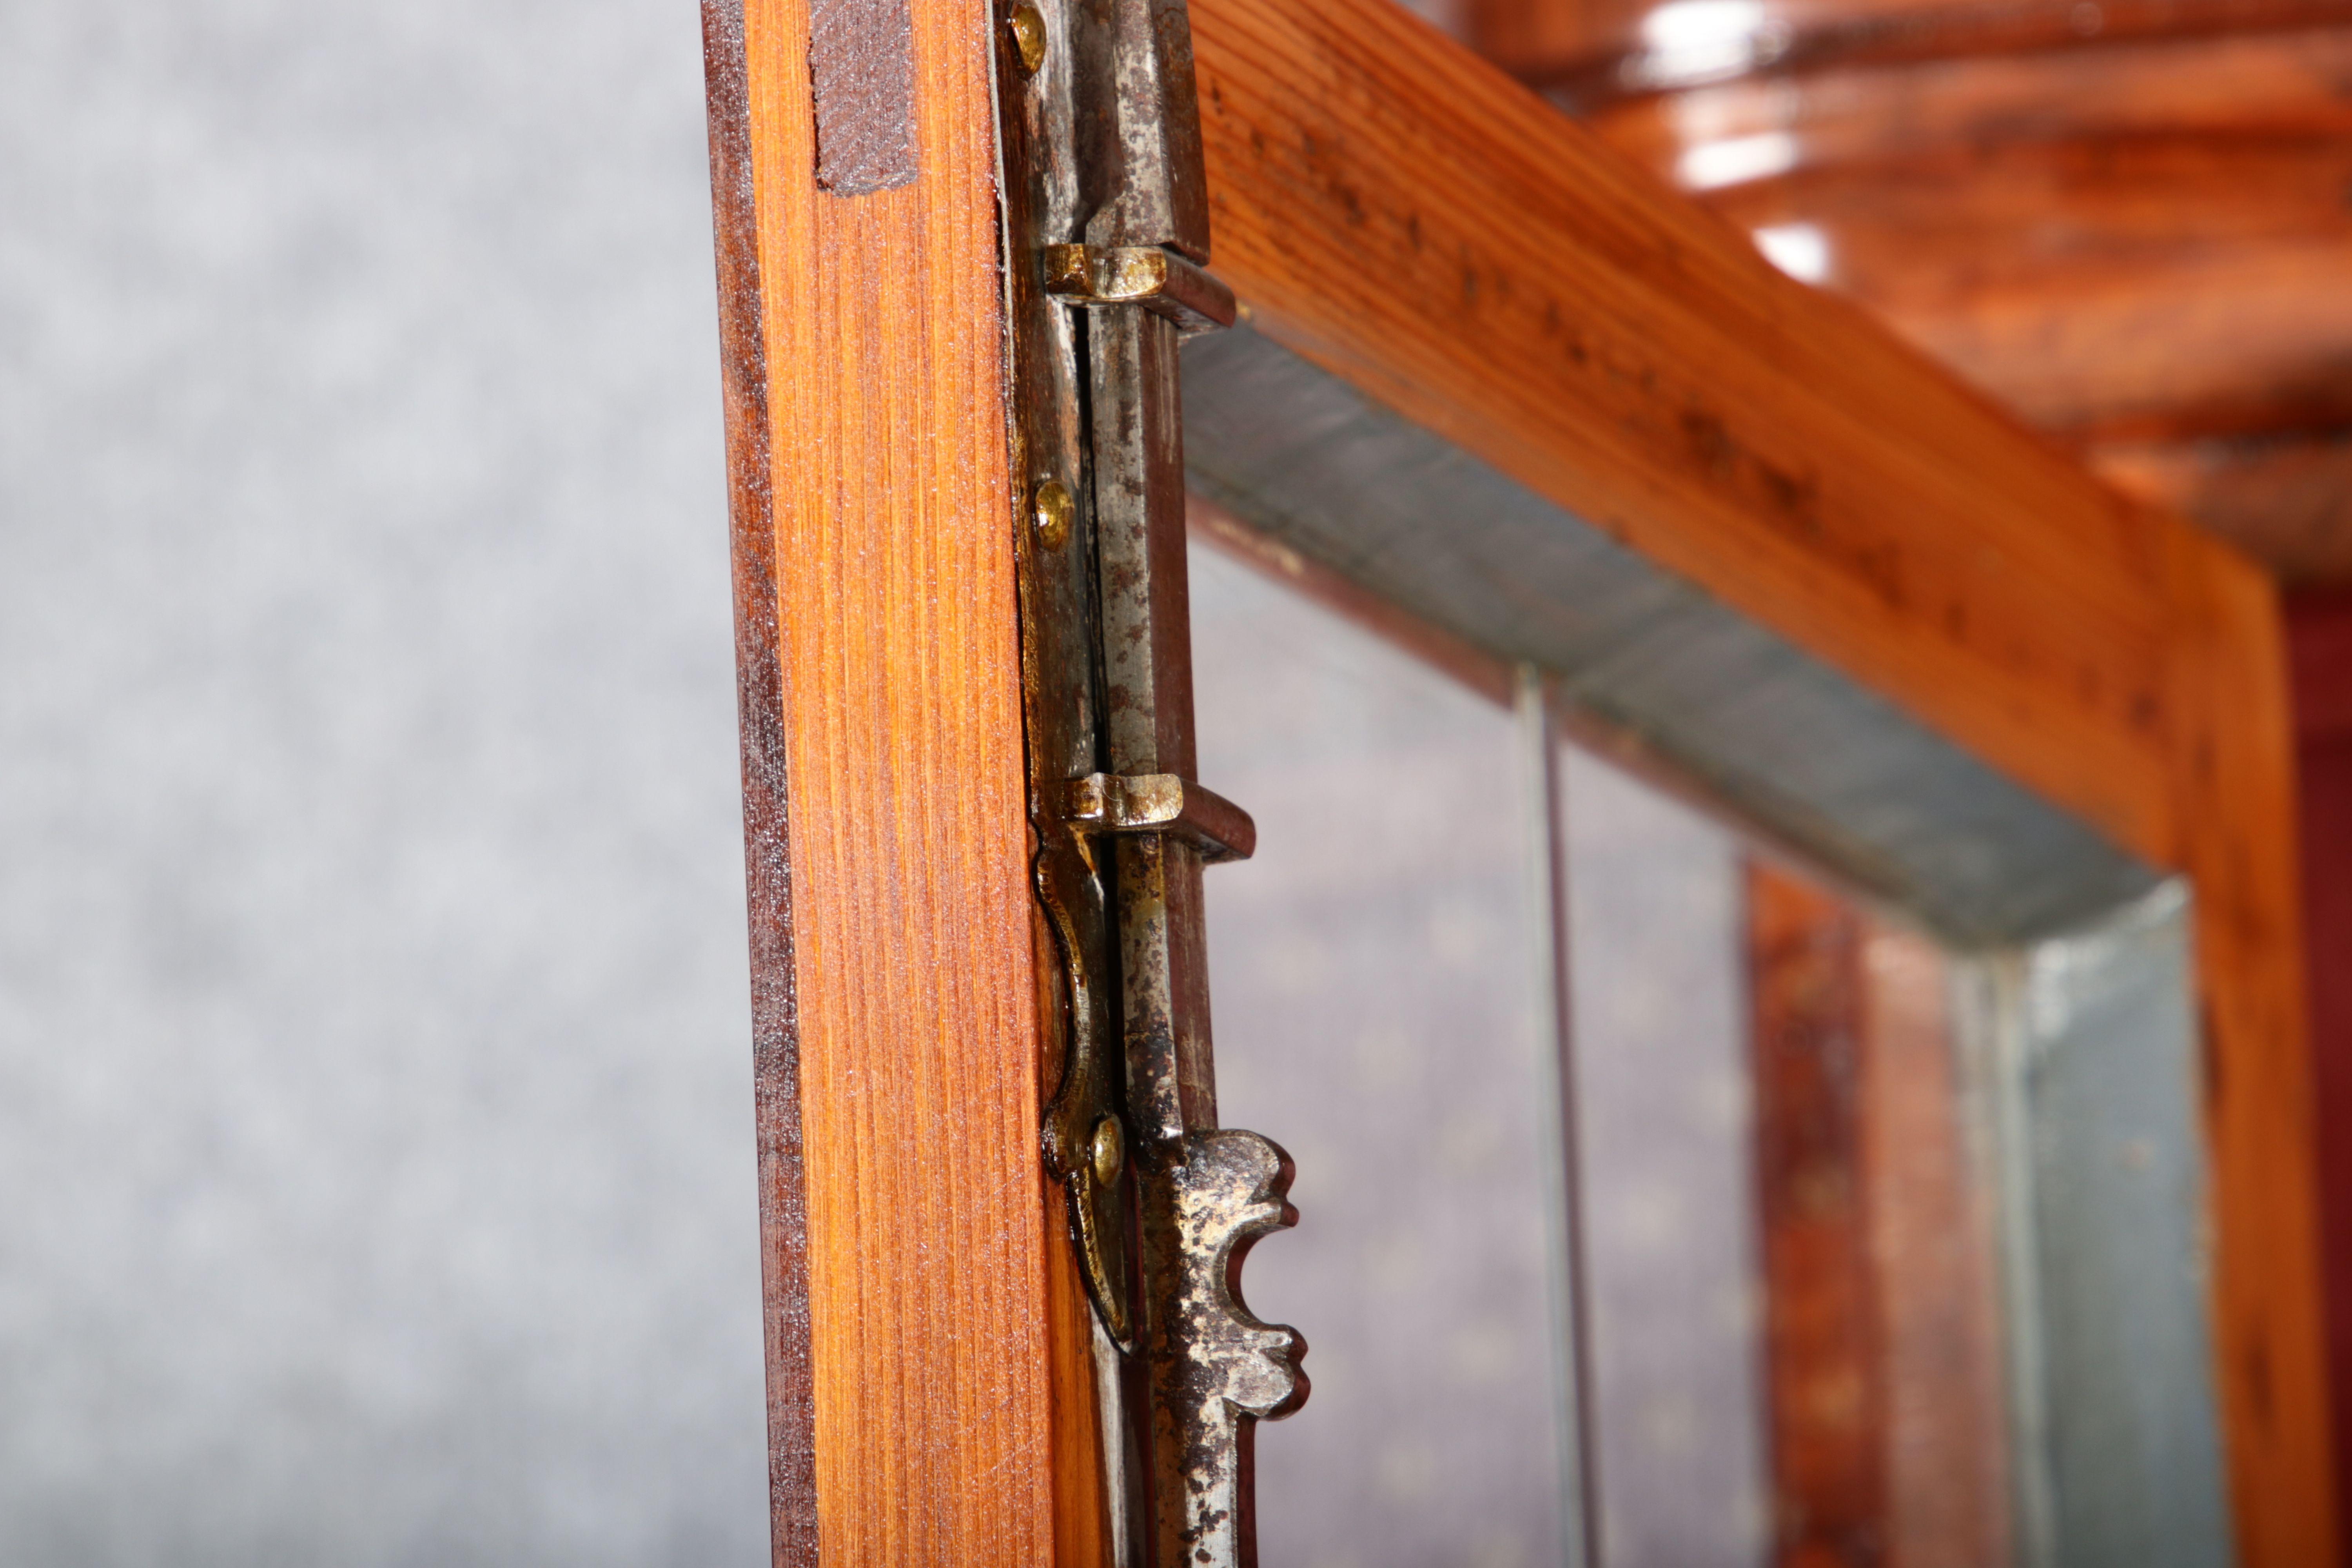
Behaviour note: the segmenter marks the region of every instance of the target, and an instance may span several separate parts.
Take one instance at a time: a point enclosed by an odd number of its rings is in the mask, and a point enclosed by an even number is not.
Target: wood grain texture
[[[2001,142],[2200,136],[2237,141],[2352,133],[2352,26],[2337,26],[2292,31],[2164,38],[2032,54],[1826,68],[1790,78],[1749,77],[1631,100],[1594,111],[1584,120],[1613,145],[1660,174],[1674,174],[1689,147],[1759,136],[1786,137],[1787,163],[1771,174],[1843,163],[1874,163]]]
[[[752,1004],[755,1113],[760,1193],[772,1551],[776,1568],[815,1568],[817,1552],[814,1423],[807,1305],[807,1236],[792,944],[790,834],[778,634],[768,386],[742,16],[736,0],[704,0],[703,19],[727,444]]]
[[[2241,1562],[2253,1568],[2339,1561],[2326,1346],[2312,1075],[2302,958],[2293,749],[2286,668],[2275,589],[2266,575],[2220,542],[2182,523],[2165,533],[2172,554],[2174,759],[2185,832],[2173,862],[2192,879],[2205,1083],[2203,1106],[2210,1163],[2217,1368]]]
[[[2178,519],[2126,501],[1848,306],[1778,276],[1733,229],[1679,198],[1467,52],[1377,0],[1194,0],[1192,11],[1220,267],[1265,332],[1855,677],[1945,735],[2148,858],[2194,878],[2208,1051],[2218,1365],[2241,1556],[2249,1568],[2312,1568],[2336,1561],[2322,1333],[2310,1094],[2300,1004],[2290,765],[2274,605],[2258,571]]]
[[[763,1001],[761,1131],[766,1160],[772,1388],[778,1390],[778,1563],[1020,1566],[1091,1560],[1056,1543],[1087,1531],[1083,1489],[1098,1482],[1087,1416],[1055,1403],[1087,1321],[1053,1256],[1059,1209],[1038,1153],[1041,1070],[1023,752],[989,9],[979,3],[918,8],[908,35],[917,178],[852,197],[819,187],[807,0],[720,0],[712,36],[742,61],[738,99],[713,91],[731,428],[739,473],[738,536],[754,866],[755,984]]]
[[[2000,1307],[1990,1212],[1966,1146],[1942,954],[1928,940],[1888,928],[1812,880],[1752,859],[1747,876],[1760,1225],[1766,1280],[1766,1366],[1775,1506],[1775,1560],[1786,1568],[1999,1568],[2011,1558]]]
[[[1201,0],[1193,13],[1220,269],[1268,334],[1873,686],[1987,760],[2136,847],[2161,852],[2174,836],[2164,742],[2162,557],[2134,509],[1854,310],[1781,277],[1721,222],[1674,197],[1577,126],[1400,10],[1370,0]]]
[[[1610,105],[1591,121],[1606,139],[1745,230],[1805,226],[1818,240],[1822,281],[2142,496],[2160,496],[2296,583],[2352,578],[2352,521],[2338,454],[2352,418],[2352,312],[2340,281],[2352,262],[2352,30],[2338,13],[2326,27],[2146,38],[2021,55],[1952,58],[1747,78]]]
[[[1593,109],[1627,96],[1750,71],[1787,76],[1817,72],[1856,62],[1887,63],[1944,58],[2009,58],[2168,39],[2296,29],[2342,21],[2341,0],[2105,0],[2090,13],[2065,0],[2003,0],[2000,3],[1954,4],[1949,0],[1764,0],[1750,16],[1686,18],[1660,29],[1651,20],[1669,0],[1470,0],[1465,8],[1468,32],[1479,50],[1528,80],[1562,92],[1580,109]]]
[[[1818,167],[1708,193],[1707,204],[1743,231],[1804,223],[1826,241],[1826,282],[2035,426],[2071,439],[2320,428],[2352,422],[2352,309],[2340,282],[2352,265],[2352,137],[2326,127],[2302,136],[2140,135],[1952,144],[1934,152]]]

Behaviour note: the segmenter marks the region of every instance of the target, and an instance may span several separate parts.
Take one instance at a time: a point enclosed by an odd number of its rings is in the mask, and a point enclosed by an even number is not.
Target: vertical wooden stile
[[[2181,839],[2172,858],[2191,878],[2204,1084],[2202,1099],[2210,1162],[2217,1369],[2241,1562],[2256,1568],[2339,1561],[2316,1194],[2316,1131],[2302,962],[2293,744],[2285,652],[2274,584],[2230,547],[2181,523],[2163,531],[2169,557],[2171,745]]]
[[[883,0],[707,0],[705,14],[735,552],[755,1012],[775,1563],[791,1568],[1075,1563],[1098,1560],[1100,1482],[1087,1394],[1087,1307],[1061,1248],[1061,1204],[1040,1162],[1039,964],[1029,879],[991,9],[979,3],[910,7]]]

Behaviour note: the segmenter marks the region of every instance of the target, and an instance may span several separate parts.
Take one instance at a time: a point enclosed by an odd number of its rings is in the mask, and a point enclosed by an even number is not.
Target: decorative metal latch
[[[1036,895],[1056,950],[1058,1085],[1045,1118],[1045,1159],[1066,1191],[1071,1232],[1114,1373],[1101,1378],[1111,1474],[1132,1491],[1114,1510],[1117,1560],[1134,1568],[1242,1568],[1255,1562],[1248,1426],[1293,1412],[1307,1394],[1299,1335],[1253,1318],[1235,1290],[1243,1255],[1258,1237],[1293,1224],[1288,1156],[1259,1134],[1217,1127],[1202,926],[1202,867],[1251,855],[1255,831],[1246,814],[1195,782],[1179,374],[1181,337],[1234,322],[1234,296],[1208,272],[1208,208],[1185,0],[1040,0],[1004,16],[998,62],[1018,473],[1030,501],[1019,585]]]

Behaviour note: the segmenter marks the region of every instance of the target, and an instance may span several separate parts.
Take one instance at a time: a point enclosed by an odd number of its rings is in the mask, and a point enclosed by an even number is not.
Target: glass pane
[[[1313,1397],[1300,1418],[1259,1430],[1259,1528],[1265,1562],[1306,1568],[1507,1568],[1562,1561],[1549,1275],[1553,1171],[1545,1120],[1552,1102],[1535,1003],[1539,941],[1528,898],[1529,812],[1514,716],[1396,649],[1209,549],[1192,552],[1196,700],[1202,781],[1249,808],[1261,828],[1256,858],[1207,878],[1221,1120],[1271,1135],[1297,1158],[1297,1229],[1268,1238],[1250,1258],[1244,1286],[1260,1316],[1298,1324],[1309,1340]]]
[[[1738,845],[1727,832],[1576,747],[1566,747],[1562,773],[1568,837],[1569,949],[1591,1373],[1590,1395],[1603,1561],[1612,1568],[1729,1568],[1763,1561],[1768,1508],[1758,1342],[1756,1192]]]
[[[1303,1418],[1259,1435],[1261,1533],[1268,1562],[1339,1565],[1573,1563],[1586,1533],[1600,1568],[1760,1568],[1765,1563],[1885,1562],[1942,1568],[2119,1560],[2216,1564],[2228,1551],[2195,1224],[2201,1198],[2180,899],[2168,891],[2096,928],[1990,953],[1963,954],[1744,841],[1737,831],[1614,764],[1562,745],[1550,821],[1565,869],[1561,973],[1553,973],[1542,811],[1525,725],[1501,705],[1231,558],[1195,552],[1194,627],[1203,779],[1256,813],[1259,858],[1209,879],[1223,1118],[1283,1141],[1297,1158],[1301,1226],[1253,1258],[1248,1289],[1264,1315],[1304,1329],[1317,1392]],[[1573,1139],[1562,1138],[1553,985],[1566,985]],[[1570,1430],[1590,1455],[1576,1487],[1562,1475]],[[1573,1272],[1584,1330],[1574,1358],[1565,1283]],[[1591,1531],[1573,1527],[1578,1485],[1593,1499]],[[1570,1361],[1583,1366],[1581,1409],[1570,1420]],[[1563,1203],[1563,1144],[1574,1152],[1575,1205]]]

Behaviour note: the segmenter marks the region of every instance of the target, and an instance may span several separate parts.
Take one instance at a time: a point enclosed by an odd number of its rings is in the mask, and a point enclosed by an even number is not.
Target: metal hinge
[[[1247,814],[1194,782],[1178,347],[1182,337],[1234,322],[1234,295],[1210,273],[1206,191],[1184,0],[1039,0],[1006,14],[998,57],[1016,457],[1030,507],[1020,556],[1024,679],[1037,899],[1058,956],[1050,1026],[1059,1050],[1058,1087],[1045,1115],[1045,1159],[1067,1194],[1070,1231],[1099,1321],[1100,1357],[1122,1369],[1097,1379],[1112,1447],[1105,1466],[1122,1488],[1114,1556],[1131,1568],[1241,1568],[1255,1562],[1247,1424],[1294,1411],[1307,1394],[1297,1333],[1254,1319],[1234,1289],[1241,1256],[1259,1236],[1291,1225],[1289,1158],[1263,1136],[1217,1126],[1200,880],[1204,864],[1248,858],[1256,837]]]

